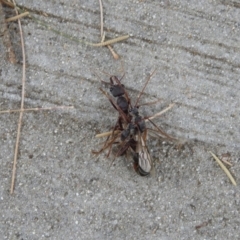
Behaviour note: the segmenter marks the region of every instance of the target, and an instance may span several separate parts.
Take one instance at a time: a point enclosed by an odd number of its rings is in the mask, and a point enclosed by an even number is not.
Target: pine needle
[[[73,106],[55,106],[57,107],[52,107],[40,108],[36,108],[20,109],[6,110],[0,111],[0,114],[7,113],[20,112],[35,111],[49,110],[62,109],[72,109],[75,107]]]
[[[222,169],[226,174],[234,186],[238,185],[236,183],[236,182],[233,177],[229,171],[225,166],[220,160],[217,156],[210,151],[209,152],[217,162],[220,166]]]
[[[12,194],[14,190],[15,181],[16,169],[18,153],[20,136],[22,123],[23,114],[22,110],[19,115],[18,125],[16,141],[14,156],[13,166],[12,171],[12,176],[10,192]],[[21,106],[21,110],[25,109],[24,108],[24,104],[25,88],[25,83],[26,63],[25,52],[23,36],[22,28],[20,19],[18,19],[19,30],[20,34],[21,43],[22,51],[22,58],[23,56],[22,63],[23,61],[22,70],[22,89]],[[16,4],[14,0],[13,1],[13,5],[14,3],[16,15],[18,15],[18,11],[16,8]]]
[[[13,17],[6,19],[6,22],[9,22],[17,20],[26,16],[29,15],[29,12],[26,12],[22,13]]]
[[[121,131],[118,130],[113,131],[115,132],[111,131],[102,133],[96,135],[95,137],[98,138],[104,137],[112,135],[115,135],[119,133]]]

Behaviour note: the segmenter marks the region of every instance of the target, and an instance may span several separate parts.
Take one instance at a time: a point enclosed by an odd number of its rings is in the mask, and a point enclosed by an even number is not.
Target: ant
[[[103,147],[98,151],[93,151],[93,153],[98,154],[109,148],[109,152],[107,156],[111,153],[112,145],[118,143],[119,147],[115,157],[121,156],[127,153],[128,150],[131,150],[133,157],[133,162],[134,168],[137,173],[142,176],[148,176],[152,170],[153,162],[148,150],[146,142],[148,135],[148,131],[152,132],[156,135],[166,138],[170,140],[177,140],[166,133],[154,124],[151,120],[152,119],[160,114],[150,117],[142,117],[139,113],[138,109],[139,109],[138,103],[140,98],[144,91],[149,81],[155,72],[155,70],[147,80],[145,84],[138,97],[134,106],[132,106],[131,101],[125,87],[121,82],[116,76],[110,76],[110,91],[113,97],[118,99],[116,101],[106,92],[100,87],[100,90],[109,100],[113,107],[117,110],[119,114],[117,122],[114,127],[107,139]],[[150,121],[156,129],[150,129],[146,127],[146,121]],[[101,81],[105,83],[105,81]]]

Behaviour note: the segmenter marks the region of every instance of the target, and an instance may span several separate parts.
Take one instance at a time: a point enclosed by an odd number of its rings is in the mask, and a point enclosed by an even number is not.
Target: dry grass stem
[[[18,153],[19,143],[21,129],[23,114],[22,110],[19,115],[18,125],[16,141],[14,156],[13,166],[12,171],[12,176],[10,192],[12,194],[14,190],[15,181],[16,169]],[[21,110],[24,109],[24,104],[25,86],[25,81],[26,63],[25,52],[23,36],[22,28],[20,19],[18,19],[19,30],[20,34],[21,43],[22,51],[22,58],[23,56],[22,63],[23,61],[22,70],[22,89],[21,106]],[[16,4],[14,0],[13,1],[13,5],[14,3],[16,15],[18,15],[18,12],[16,8]]]
[[[113,131],[115,132],[111,131],[102,133],[96,135],[95,137],[98,138],[104,137],[112,135],[115,135],[119,133],[121,131],[118,130]]]
[[[57,106],[55,107],[39,108],[33,108],[23,109],[7,110],[0,111],[0,114],[5,113],[21,112],[34,111],[50,110],[61,109],[72,109],[75,107],[73,106]]]
[[[108,48],[113,56],[114,59],[117,60],[120,58],[119,56],[114,50],[111,46],[112,45],[107,45]]]
[[[103,1],[99,0],[100,12],[100,32],[102,38],[103,36],[103,9],[102,2]]]
[[[13,3],[10,2],[6,0],[0,0],[0,3],[1,1],[3,5],[4,4],[12,8],[14,8],[14,7]]]
[[[162,115],[171,109],[175,104],[173,103],[171,103],[168,107],[158,113],[155,114],[151,117],[146,120],[146,121],[151,120],[157,117]]]
[[[100,12],[100,32],[102,40],[101,42],[104,42],[105,36],[103,30],[103,9],[102,2],[103,1],[99,0]],[[112,54],[115,60],[119,59],[119,56],[113,49],[110,45],[107,45],[108,48]]]
[[[221,161],[230,166],[232,166],[232,163],[228,162],[227,160],[221,159]]]
[[[210,153],[220,166],[222,169],[226,174],[234,186],[238,185],[236,183],[236,182],[233,177],[229,171],[225,166],[220,160],[217,156],[210,151],[209,153]]]
[[[26,12],[22,13],[16,16],[6,19],[6,22],[9,22],[17,20],[26,16],[29,15],[29,12]]]

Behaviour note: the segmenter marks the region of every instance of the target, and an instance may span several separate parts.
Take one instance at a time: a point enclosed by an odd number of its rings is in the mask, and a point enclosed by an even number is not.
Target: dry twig
[[[123,36],[122,36],[112,39],[102,42],[98,43],[94,43],[86,42],[86,44],[94,47],[99,47],[106,46],[110,44],[113,44],[118,42],[123,41],[129,38],[129,35],[125,35]]]
[[[6,22],[9,22],[17,20],[26,16],[29,15],[29,12],[26,12],[22,13],[13,17],[6,19]]]
[[[104,42],[105,36],[104,37],[103,26],[103,9],[102,2],[103,1],[99,0],[100,10],[100,32],[102,40],[101,42]],[[106,46],[108,47],[108,48],[112,54],[115,60],[119,59],[119,55],[114,51],[110,44]]]
[[[166,112],[170,110],[175,104],[173,103],[171,103],[168,107],[158,113],[154,114],[154,115],[147,119],[146,120],[146,121],[151,120],[157,117],[162,115]]]
[[[0,0],[0,3],[1,1],[3,5],[4,4],[8,6],[9,7],[14,8],[14,7],[13,3],[10,2],[6,0]]]
[[[236,182],[229,171],[225,166],[220,160],[217,156],[210,151],[209,153],[210,153],[220,166],[222,169],[226,174],[232,183],[232,184],[236,186],[237,185]]]
[[[23,115],[23,111],[21,111],[19,115],[18,125],[16,141],[14,156],[13,166],[12,173],[12,178],[10,192],[12,194],[14,190],[15,178],[16,173],[16,169],[18,153],[19,143],[21,128]],[[21,106],[21,110],[25,109],[24,108],[24,104],[25,86],[25,79],[26,63],[25,52],[23,36],[22,28],[20,19],[18,19],[18,22],[20,34],[22,51],[22,55],[23,59],[22,60],[23,64],[22,69],[22,89]],[[16,9],[16,5],[15,0],[13,0],[13,5],[14,3],[16,15],[18,15],[18,10]]]
[[[21,112],[34,111],[48,110],[63,109],[72,109],[75,107],[73,106],[57,106],[55,107],[38,108],[34,108],[22,109],[6,110],[0,111],[0,114],[5,113]]]
[[[95,136],[96,138],[107,137],[105,136],[115,135],[119,133],[121,131],[117,130],[114,130],[116,131],[111,131],[98,134]]]

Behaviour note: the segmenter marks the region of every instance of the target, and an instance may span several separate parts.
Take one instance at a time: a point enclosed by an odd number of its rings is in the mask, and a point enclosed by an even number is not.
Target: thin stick
[[[226,160],[222,159],[221,160],[221,161],[230,166],[232,166],[232,164]]]
[[[100,32],[102,40],[101,42],[104,42],[105,36],[104,37],[103,26],[103,9],[102,2],[103,1],[99,0],[100,12]],[[110,45],[107,45],[108,48],[112,54],[115,60],[119,59],[119,56],[113,49]]]
[[[157,117],[162,115],[166,112],[170,110],[175,104],[173,103],[171,103],[168,107],[158,113],[157,113],[149,118],[147,119],[146,120],[146,121],[151,120]]]
[[[100,12],[100,32],[102,38],[103,36],[103,9],[102,2],[103,1],[99,0]]]
[[[29,15],[29,12],[26,12],[22,13],[16,16],[6,19],[6,22],[9,22],[17,20],[26,16]]]
[[[39,108],[33,108],[23,109],[7,110],[0,111],[0,114],[5,113],[20,112],[35,111],[47,110],[62,109],[72,109],[75,107],[73,106],[57,106],[55,107]]]
[[[0,0],[0,2],[1,2],[6,5],[12,8],[14,8],[14,5],[12,3],[5,0]]]
[[[120,58],[119,56],[114,50],[111,46],[112,45],[107,45],[108,48],[112,54],[114,59],[117,60]]]
[[[19,115],[18,127],[17,132],[16,143],[15,148],[13,165],[12,174],[12,178],[10,192],[12,194],[14,190],[15,178],[17,161],[19,144],[20,135],[22,120],[23,116],[23,112],[21,111]],[[25,50],[24,45],[23,34],[22,30],[21,23],[20,19],[18,19],[18,22],[20,34],[22,51],[23,60],[22,73],[22,90],[21,105],[21,109],[24,109],[24,104],[25,86],[25,75],[26,67]],[[13,2],[15,9],[16,15],[18,15],[18,10],[17,12],[15,0],[13,0]]]
[[[236,182],[229,171],[225,166],[220,160],[217,156],[210,151],[209,152],[217,162],[220,166],[222,169],[226,174],[232,183],[232,184],[236,186],[237,185]]]
[[[105,136],[115,135],[119,133],[121,131],[117,130],[114,130],[116,131],[111,131],[98,134],[95,136],[96,138],[107,137]]]

